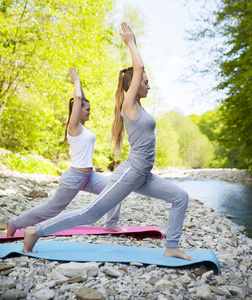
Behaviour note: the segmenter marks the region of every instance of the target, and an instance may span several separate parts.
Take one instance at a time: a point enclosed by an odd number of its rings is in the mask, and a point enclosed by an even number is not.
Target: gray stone
[[[159,289],[157,290],[162,290],[166,289],[170,287],[174,287],[174,284],[172,282],[165,280],[161,280],[157,282],[156,281],[155,286]]]
[[[153,285],[157,283],[157,281],[156,277],[152,276],[145,282],[152,284]]]
[[[216,280],[218,285],[223,285],[227,282],[227,278],[226,278],[222,276],[216,276],[215,279]]]
[[[181,278],[182,282],[188,284],[192,281],[192,280],[189,276],[185,275],[184,274]]]
[[[62,274],[67,277],[81,276],[85,278],[85,276],[90,276],[94,277],[98,275],[98,264],[93,262],[83,263],[69,262],[71,263],[62,264],[57,267],[56,266],[56,271]]]
[[[248,279],[248,284],[249,288],[251,288],[252,290],[252,274]]]
[[[203,285],[198,287],[197,286],[196,295],[197,297],[201,299],[207,300],[211,300],[212,298],[211,290],[209,286],[207,285]]]
[[[199,267],[201,268],[197,268],[192,272],[196,275],[194,276],[200,276],[206,272],[207,272],[207,268],[204,266]]]
[[[244,292],[240,287],[234,286],[228,286],[228,289],[231,294],[231,295],[236,296],[237,296],[241,299],[245,299],[245,295],[246,296]]]
[[[211,278],[214,273],[214,271],[212,270],[210,271],[209,271],[203,274],[201,278],[202,281],[205,282],[206,282],[206,280]]]
[[[158,267],[155,265],[150,265],[148,266],[147,266],[146,270],[149,272],[154,270]]]
[[[2,280],[1,278],[0,285],[0,289],[4,288],[7,289],[11,289],[16,287],[16,284],[14,280],[12,279],[7,278],[3,278]]]
[[[7,270],[5,269],[10,269],[15,267],[15,264],[11,263],[0,263],[0,271]]]
[[[106,298],[99,292],[90,288],[86,287],[81,287],[75,294],[77,299],[80,300],[105,300]]]
[[[55,294],[53,290],[46,288],[40,290],[36,292],[35,293],[35,297],[39,299],[40,300],[49,300],[54,298]]]
[[[188,243],[188,244],[194,247],[194,246],[198,246],[198,242],[197,242],[193,240],[190,240],[189,238]]]
[[[243,262],[241,262],[239,266],[239,269],[244,273],[246,273],[247,272],[248,264],[247,264]]]
[[[232,267],[236,268],[237,267],[237,263],[234,261],[230,260],[226,260],[222,263],[225,265],[229,267],[229,268]]]
[[[224,296],[231,297],[231,295],[227,288],[223,287],[219,288],[221,287],[210,286],[211,291],[216,294],[219,295]]]
[[[12,300],[25,299],[27,297],[27,293],[22,291],[16,290],[9,290],[7,291],[2,295],[0,297],[2,300]]]
[[[105,274],[110,276],[113,277],[120,277],[122,276],[122,272],[111,267],[108,267],[104,266],[106,267],[101,267],[100,270],[105,273]]]
[[[62,274],[54,269],[55,270],[52,270],[51,274],[51,278],[57,282],[62,282],[62,283],[67,281],[67,277]]]

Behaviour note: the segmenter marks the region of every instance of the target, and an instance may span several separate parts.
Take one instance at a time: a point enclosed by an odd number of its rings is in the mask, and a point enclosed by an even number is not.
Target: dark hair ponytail
[[[70,116],[71,118],[72,111],[74,100],[74,98],[71,98],[69,101],[68,108],[69,106],[69,112],[68,119],[65,129],[65,135],[64,142],[67,141],[67,130],[70,120]],[[84,102],[89,103],[89,100],[85,99],[87,98],[82,98],[81,106],[82,108],[85,104],[86,103]]]

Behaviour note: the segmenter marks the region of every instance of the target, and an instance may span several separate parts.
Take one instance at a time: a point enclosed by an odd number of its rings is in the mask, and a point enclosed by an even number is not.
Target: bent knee
[[[188,203],[189,198],[189,194],[185,191],[183,191],[183,199],[185,199]]]
[[[189,196],[187,192],[183,190],[182,189],[179,195],[180,203],[184,205],[187,205],[189,200]]]

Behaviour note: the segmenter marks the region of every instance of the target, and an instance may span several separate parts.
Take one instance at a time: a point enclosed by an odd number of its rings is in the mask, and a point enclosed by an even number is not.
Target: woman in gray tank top
[[[62,214],[54,218],[39,224],[35,227],[26,229],[23,252],[33,252],[33,247],[40,236],[46,236],[53,233],[79,225],[88,225],[100,219],[106,212],[114,207],[133,191],[141,194],[160,199],[172,204],[166,236],[166,247],[164,255],[168,257],[177,257],[188,260],[192,260],[192,258],[178,248],[178,243],[181,233],[185,214],[188,202],[188,194],[183,190],[172,183],[151,173],[155,158],[155,137],[154,132],[156,124],[155,120],[142,108],[140,100],[146,97],[150,88],[147,75],[144,71],[144,66],[135,41],[135,37],[131,29],[125,22],[121,24],[122,31],[121,36],[123,41],[129,48],[132,58],[132,67],[120,71],[118,86],[115,96],[114,120],[112,126],[112,140],[114,143],[114,147],[113,151],[120,154],[125,124],[131,149],[128,158],[115,169],[106,188],[102,191],[93,203],[82,209]]]

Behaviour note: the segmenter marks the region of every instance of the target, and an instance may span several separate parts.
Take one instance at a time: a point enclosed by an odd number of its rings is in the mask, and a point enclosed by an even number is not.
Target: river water
[[[184,189],[188,193],[190,198],[197,199],[204,203],[206,205],[212,208],[216,211],[232,219],[233,222],[239,225],[243,225],[246,229],[246,235],[252,239],[252,185],[246,185],[238,183],[234,183],[213,179],[168,179]]]

